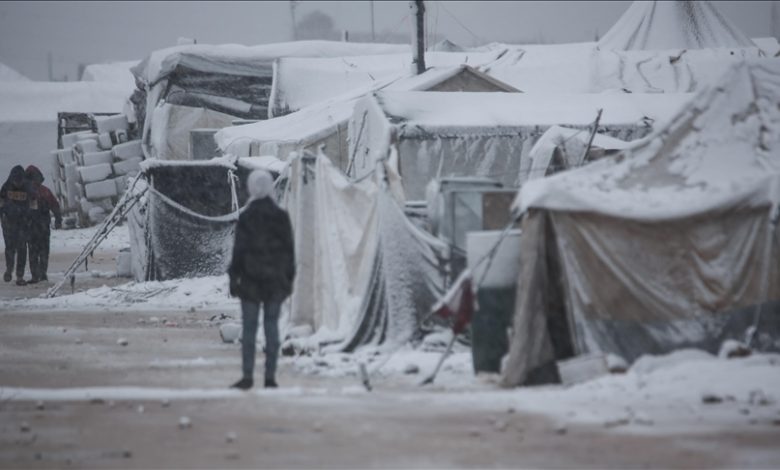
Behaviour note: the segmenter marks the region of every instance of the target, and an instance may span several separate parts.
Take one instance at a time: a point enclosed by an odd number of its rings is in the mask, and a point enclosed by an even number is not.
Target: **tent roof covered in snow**
[[[443,93],[407,92],[383,90],[359,100],[350,122],[350,155],[354,155],[355,176],[359,178],[372,171],[378,162],[387,158],[397,149],[404,188],[411,199],[422,199],[427,182],[436,177],[479,176],[495,178],[510,187],[517,187],[527,178],[529,169],[528,152],[538,137],[550,126],[563,125],[582,129],[591,126],[595,120],[599,109],[603,109],[598,131],[629,140],[644,136],[655,123],[665,122],[692,97],[686,94],[643,95],[639,94],[493,93]]]
[[[594,121],[598,108],[604,108],[601,123],[605,125],[615,124],[638,123],[645,121],[663,121],[669,119],[691,95],[687,94],[669,94],[659,95],[625,94],[524,93],[505,95],[477,93],[440,94],[383,90],[373,94],[389,123],[401,126],[405,135],[419,132],[462,132],[467,129],[484,129],[487,133],[499,127],[562,125],[589,125]]]
[[[0,62],[0,82],[30,81],[29,79],[17,71]]]
[[[359,88],[370,87],[385,79],[407,75],[411,71],[412,59],[409,53],[346,57],[292,57],[280,58],[275,65],[275,74],[272,92],[270,116],[277,116],[291,112]],[[426,52],[426,66],[437,68],[464,64],[475,66],[486,64],[496,59],[499,52]]]
[[[511,386],[534,380],[535,374],[558,360],[584,353],[614,353],[631,361],[642,354],[658,354],[682,347],[698,347],[715,353],[724,339],[743,338],[747,329],[756,326],[755,307],[766,304],[757,335],[760,346],[777,349],[780,330],[780,232],[773,223],[780,199],[780,59],[762,59],[733,64],[717,83],[704,89],[665,126],[616,155],[575,170],[525,183],[513,207],[523,215],[520,269],[514,327],[504,379]]]
[[[45,82],[21,81],[4,83],[0,90],[0,121],[7,122],[57,121],[57,114],[62,111],[79,112],[121,112],[129,92],[122,84],[94,82]]]
[[[224,74],[249,75],[256,73],[258,68],[269,70],[274,60],[280,57],[334,57],[360,55],[400,53],[409,51],[409,45],[349,43],[328,41],[298,41],[248,46],[231,44],[227,45],[187,45],[168,48],[155,51],[132,69],[134,74],[149,84],[153,84],[171,73],[178,67],[207,72]]]
[[[635,1],[598,43],[599,49],[632,50],[709,49],[707,48],[748,48],[757,46],[747,36],[718,12],[713,4],[707,1],[675,0],[673,1]]]
[[[224,128],[216,134],[216,140],[223,153],[244,154],[277,154],[279,149],[285,146],[302,147],[312,144],[337,131],[339,126],[344,126],[351,116],[357,100],[374,89],[414,91],[412,90],[436,90],[458,80],[459,87],[473,90],[516,91],[511,87],[466,65],[450,67],[434,67],[419,75],[403,76],[394,75],[393,77],[366,85],[356,90],[305,108],[291,114],[272,119],[244,125]],[[252,142],[260,143],[255,152],[247,146]],[[277,155],[282,159],[288,155]]]
[[[124,85],[128,90],[128,96],[136,87],[136,83],[131,68],[139,64],[141,61],[126,61],[122,62],[117,62],[93,64],[87,65],[84,71],[80,81],[103,82],[109,82]]]

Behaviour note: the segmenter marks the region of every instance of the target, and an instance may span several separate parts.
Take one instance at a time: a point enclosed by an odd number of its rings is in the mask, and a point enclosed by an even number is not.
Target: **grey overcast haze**
[[[289,1],[223,2],[103,2],[35,1],[31,2],[0,2],[0,61],[34,80],[47,80],[49,76],[48,57],[50,53],[53,79],[77,79],[79,65],[115,61],[141,60],[152,51],[175,45],[179,37],[193,38],[202,44],[237,44],[252,45],[293,40],[292,15]],[[509,1],[430,1],[426,3],[428,36],[445,38],[464,46],[475,46],[493,42],[522,43],[553,43],[590,41],[606,32],[630,5],[628,1],[571,2]],[[333,32],[349,31],[350,38],[371,36],[371,1],[298,1],[294,10],[297,24],[317,10],[331,18]],[[719,11],[752,38],[776,36],[777,28],[772,19],[772,2],[750,1],[714,2]],[[377,42],[396,42],[410,36],[409,4],[405,1],[374,1],[374,36]]]

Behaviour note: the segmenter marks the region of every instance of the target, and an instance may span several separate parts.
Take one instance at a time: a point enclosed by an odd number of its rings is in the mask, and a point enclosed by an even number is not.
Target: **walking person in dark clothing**
[[[262,304],[264,310],[265,356],[265,388],[277,387],[275,376],[280,344],[278,322],[282,302],[291,294],[295,270],[294,240],[289,215],[275,203],[272,197],[273,181],[271,174],[262,170],[255,170],[248,176],[249,204],[239,217],[236,229],[232,259],[228,272],[230,279],[230,294],[241,299],[243,331],[242,336],[242,368],[243,376],[233,387],[246,390],[253,386],[253,381],[259,309]]]
[[[17,280],[16,285],[25,285],[24,276],[26,257],[27,241],[29,234],[30,211],[38,207],[34,196],[34,192],[25,178],[24,167],[17,165],[12,168],[8,179],[0,189],[0,217],[5,246],[5,254],[6,268],[3,278],[5,282],[10,282],[12,278],[12,272],[15,268]]]
[[[42,184],[44,180],[43,173],[36,167],[30,164],[25,171],[25,176],[29,182],[37,200],[37,209],[30,210],[30,232],[28,242],[29,261],[31,276],[30,284],[48,280],[47,274],[50,246],[51,224],[51,216],[54,215],[56,229],[61,229],[62,220],[59,203],[56,198],[48,188]]]

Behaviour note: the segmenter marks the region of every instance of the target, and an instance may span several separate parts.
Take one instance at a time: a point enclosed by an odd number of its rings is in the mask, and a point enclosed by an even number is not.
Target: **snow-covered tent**
[[[410,53],[363,56],[327,58],[301,58],[297,57],[281,58],[276,60],[269,112],[269,117],[278,117],[351,91],[373,86],[385,80],[409,74],[412,67],[412,59]],[[429,52],[425,54],[426,66],[436,68],[449,67],[464,64],[474,67],[494,61],[501,51],[485,52]]]
[[[347,138],[348,134],[347,125],[358,99],[374,90],[432,91],[511,92],[518,92],[514,88],[486,75],[467,65],[449,67],[432,67],[421,75],[396,74],[390,78],[367,85],[329,100],[309,106],[292,114],[255,123],[225,128],[216,134],[217,143],[223,153],[244,156],[273,155],[285,161],[290,152],[307,150],[316,153],[321,145],[325,145],[324,153],[344,172],[348,169],[349,159]]]
[[[128,92],[123,86],[110,83],[84,82],[55,82],[15,81],[4,82],[0,88],[0,177],[6,178],[12,167],[18,164],[25,166],[32,164],[37,166],[44,172],[48,185],[53,180],[49,171],[51,164],[50,152],[57,147],[58,140],[57,121],[59,112],[80,112],[113,113],[121,112]]]
[[[138,65],[140,61],[125,61],[123,62],[116,62],[93,64],[87,65],[84,70],[81,81],[98,82],[105,82],[123,86],[127,89],[127,96],[130,96],[136,88],[135,78],[130,69]]]
[[[710,1],[674,0],[672,1],[635,1],[598,43],[599,49],[614,50],[661,50],[684,49],[739,49],[756,47],[752,40],[719,13]]]
[[[510,386],[536,380],[543,371],[554,371],[554,361],[585,353],[615,353],[631,361],[643,353],[657,354],[683,347],[699,347],[714,352],[725,338],[742,338],[753,327],[759,347],[780,350],[780,232],[777,228],[780,186],[780,60],[764,59],[735,63],[717,83],[703,90],[664,127],[617,155],[578,169],[525,183],[513,207],[522,217],[520,273],[509,356],[502,378]]]
[[[421,321],[444,290],[447,276],[448,245],[416,226],[405,214],[403,192],[397,172],[397,162],[392,159],[378,163],[376,171],[359,181],[351,180],[324,155],[320,154],[313,158],[308,155],[293,158],[290,165],[285,203],[290,213],[296,236],[297,273],[291,301],[290,321],[295,326],[309,325],[316,334],[303,340],[303,347],[315,349],[322,347],[349,352],[365,344],[392,346],[412,340],[420,330]]]
[[[221,128],[229,125],[236,119],[267,119],[268,105],[273,75],[273,62],[280,57],[338,57],[358,55],[400,53],[408,51],[408,45],[340,43],[325,41],[302,41],[254,46],[226,45],[194,45],[178,46],[156,51],[131,70],[144,87],[145,97],[137,107],[138,122],[143,122],[143,142],[145,157],[175,160],[189,159],[189,131],[196,128]]]
[[[730,65],[746,58],[772,57],[780,51],[780,46],[775,38],[750,39],[715,10],[715,6],[709,2],[689,1],[662,1],[654,2],[636,1],[599,42],[569,44],[513,46],[498,60],[483,67],[483,71],[526,92],[571,92],[594,93],[609,91],[644,93],[695,92],[723,73]],[[491,49],[503,49],[507,46],[492,44]]]
[[[584,132],[576,129],[553,126],[546,131],[537,141],[529,152],[530,167],[527,180],[545,177],[558,172],[577,167],[629,147],[632,143],[601,134],[595,134],[591,143],[590,140],[590,132]]]
[[[10,82],[25,81],[29,81],[29,79],[17,71],[0,62],[0,82]]]
[[[434,178],[456,176],[478,176],[495,178],[508,187],[517,187],[528,177],[530,166],[528,152],[545,130],[554,125],[586,129],[595,121],[598,109],[603,109],[599,131],[624,140],[632,140],[645,136],[654,124],[667,121],[691,97],[686,94],[647,95],[635,94],[547,94],[515,93],[507,94],[485,93],[436,93],[380,91],[361,99],[357,104],[349,125],[350,155],[354,155],[354,176],[359,178],[374,170],[377,161],[385,159],[393,152],[397,152],[405,196],[411,200],[424,200],[425,185]]]
[[[128,216],[131,246],[132,273],[137,281],[162,280],[224,274],[229,263],[238,211],[249,199],[245,183],[250,172],[259,167],[277,175],[285,170],[286,164],[272,158],[231,158],[223,157],[204,161],[168,161],[156,159],[141,162],[142,178],[132,190],[147,191]]]

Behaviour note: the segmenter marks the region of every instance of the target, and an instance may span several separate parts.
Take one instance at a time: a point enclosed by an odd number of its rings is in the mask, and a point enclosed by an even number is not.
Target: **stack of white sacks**
[[[96,224],[102,221],[111,211],[126,188],[128,180],[139,173],[143,155],[140,140],[128,141],[128,124],[126,115],[95,117],[97,132],[86,131],[62,135],[63,150],[52,151],[52,188],[58,198],[64,213],[78,213],[80,224]]]

